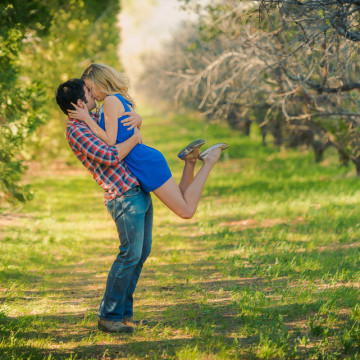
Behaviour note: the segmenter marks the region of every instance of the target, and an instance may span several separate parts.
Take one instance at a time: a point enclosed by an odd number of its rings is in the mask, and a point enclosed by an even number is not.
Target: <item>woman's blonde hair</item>
[[[108,95],[119,93],[126,99],[134,106],[134,102],[128,92],[129,86],[129,82],[126,76],[115,69],[107,65],[98,63],[93,63],[85,70],[81,78],[83,80],[88,79],[92,82],[97,85],[98,89],[105,94]]]

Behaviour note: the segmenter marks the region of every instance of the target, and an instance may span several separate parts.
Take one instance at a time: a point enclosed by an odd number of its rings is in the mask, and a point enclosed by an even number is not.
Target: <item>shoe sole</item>
[[[125,326],[128,326],[136,328],[138,327],[147,326],[149,323],[149,321],[145,319],[138,321],[140,320],[133,320],[133,322],[129,322],[132,324],[130,325],[128,325],[128,323],[124,318],[124,322]]]
[[[218,148],[222,149],[222,151],[228,148],[228,144],[224,143],[219,143],[214,145],[213,145],[199,154],[198,158],[203,161],[208,154],[213,150]]]
[[[184,157],[191,153],[193,151],[199,148],[206,143],[204,139],[197,139],[192,142],[180,151],[177,156],[182,160],[184,159]]]
[[[98,329],[101,331],[109,333],[130,333],[134,332],[134,328],[125,329],[119,330],[111,330],[98,324]]]
[[[149,323],[149,321],[145,319],[141,319],[143,320],[132,320],[134,321],[136,325],[140,326],[144,325],[148,325]],[[125,320],[129,318],[124,318],[124,320],[122,321],[127,322],[127,320]]]

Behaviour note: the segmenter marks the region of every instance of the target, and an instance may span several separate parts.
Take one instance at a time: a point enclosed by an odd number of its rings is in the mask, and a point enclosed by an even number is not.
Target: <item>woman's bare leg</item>
[[[199,149],[197,149],[192,152],[186,156],[185,161],[185,165],[183,171],[182,177],[180,181],[179,186],[181,192],[184,196],[184,194],[187,188],[191,183],[193,181],[196,162],[197,162],[199,153]]]
[[[193,180],[186,188],[183,193],[173,177],[172,177],[158,189],[154,190],[154,194],[171,210],[180,217],[186,219],[190,219],[194,214],[196,210],[206,181],[211,170],[219,158],[222,150],[220,149],[214,149],[204,160],[203,165]]]

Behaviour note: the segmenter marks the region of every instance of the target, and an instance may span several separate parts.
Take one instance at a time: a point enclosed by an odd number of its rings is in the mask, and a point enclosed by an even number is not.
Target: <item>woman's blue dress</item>
[[[137,144],[123,160],[131,171],[137,178],[145,191],[150,192],[158,188],[166,182],[172,175],[165,158],[160,151],[143,144]],[[125,141],[134,134],[134,129],[128,130],[121,122],[121,120],[125,119],[129,116],[123,116],[118,119],[118,130],[116,142],[117,144]],[[129,105],[133,105],[120,94],[114,94],[122,103],[126,112],[130,111]],[[100,120],[99,124],[102,129],[105,130],[105,121],[103,107],[103,105],[100,110]]]

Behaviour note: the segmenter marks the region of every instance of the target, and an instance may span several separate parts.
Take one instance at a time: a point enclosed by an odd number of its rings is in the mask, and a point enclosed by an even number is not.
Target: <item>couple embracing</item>
[[[211,170],[219,158],[222,151],[228,147],[225,143],[215,144],[199,154],[199,149],[206,142],[201,139],[195,140],[179,152],[178,157],[184,161],[184,169],[179,185],[175,180],[163,155],[155,149],[143,144],[140,128],[143,120],[133,109],[134,101],[129,95],[127,81],[123,74],[106,65],[94,63],[87,68],[80,79],[73,79],[59,85],[56,94],[56,100],[60,108],[68,117],[66,134],[69,145],[76,156],[91,173],[104,192],[106,206],[116,225],[120,241],[119,252],[109,272],[105,293],[100,306],[98,316],[98,329],[109,332],[131,332],[139,326],[148,324],[146,320],[135,320],[133,310],[133,295],[144,263],[151,251],[153,210],[150,192],[154,193],[169,209],[182,218],[190,219],[196,211],[204,185]],[[104,102],[96,117],[90,112],[96,107],[95,100]],[[195,165],[199,158],[203,163],[195,177]]]

